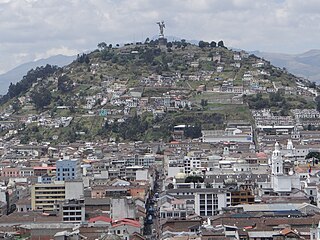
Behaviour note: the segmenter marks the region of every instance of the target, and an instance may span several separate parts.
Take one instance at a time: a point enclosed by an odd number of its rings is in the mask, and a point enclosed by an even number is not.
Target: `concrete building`
[[[231,193],[220,189],[212,189],[206,188],[208,189],[197,189],[195,190],[199,190],[194,193],[195,199],[195,213],[201,216],[211,216],[218,215],[221,211],[223,207],[226,207],[231,206]]]
[[[80,181],[65,181],[67,182],[60,181],[56,181],[49,184],[36,184],[32,185],[31,190],[31,202],[32,210],[36,210],[51,211],[55,210],[57,202],[63,201],[67,199],[81,199],[83,196],[83,183]]]
[[[31,190],[31,202],[32,210],[34,210],[53,211],[55,208],[55,203],[58,201],[64,201],[65,199],[65,186],[64,182],[55,182],[51,184],[36,184],[32,185]]]
[[[83,199],[79,200],[73,199],[72,200],[68,200],[64,201],[61,205],[60,211],[62,214],[62,218],[64,222],[73,222],[75,223],[80,222],[84,222],[85,220],[85,206],[84,201]]]
[[[81,170],[80,161],[77,159],[64,159],[62,160],[58,160],[56,163],[56,177],[57,181],[62,181],[69,180],[78,179],[82,176],[81,174]]]
[[[113,220],[116,220],[124,218],[131,218],[135,219],[136,217],[136,207],[132,198],[127,197],[123,197],[121,198],[112,198],[111,201],[111,215]]]

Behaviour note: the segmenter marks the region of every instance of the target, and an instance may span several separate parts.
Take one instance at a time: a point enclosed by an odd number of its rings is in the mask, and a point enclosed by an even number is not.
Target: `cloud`
[[[129,41],[140,41],[158,34],[158,28],[155,23],[159,20],[164,20],[166,24],[165,34],[190,39],[201,39],[209,41],[222,39],[227,46],[251,50],[256,49],[265,51],[282,52],[301,52],[311,48],[318,48],[320,34],[318,30],[320,17],[317,10],[320,6],[320,1],[316,0],[303,1],[299,0],[196,0],[56,0],[0,0],[0,29],[1,33],[0,44],[0,61],[2,69],[9,69],[24,61],[30,61],[38,58],[47,57],[51,54],[62,53],[71,54],[89,49],[94,49],[99,42],[104,41],[108,43],[123,43]]]

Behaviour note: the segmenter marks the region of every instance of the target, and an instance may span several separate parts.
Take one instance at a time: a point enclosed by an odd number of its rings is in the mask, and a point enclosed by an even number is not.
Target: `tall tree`
[[[314,165],[319,163],[320,157],[320,152],[309,152],[305,158],[306,159],[312,159],[313,165],[314,167]]]
[[[212,48],[216,47],[217,45],[218,44],[214,41],[211,41],[210,46]]]
[[[107,45],[105,42],[100,42],[102,43],[98,43],[97,47],[101,50],[102,50],[106,49]]]
[[[221,39],[218,43],[218,47],[224,47],[224,43]]]

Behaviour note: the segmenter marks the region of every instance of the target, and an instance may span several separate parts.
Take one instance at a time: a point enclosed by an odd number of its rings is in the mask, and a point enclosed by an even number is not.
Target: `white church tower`
[[[272,155],[271,162],[272,172],[271,170],[272,175],[283,175],[283,162],[281,154],[280,147],[278,142],[276,142],[275,145],[275,150],[274,150]]]
[[[281,152],[279,143],[275,142],[275,148],[272,155],[271,160],[271,186],[275,192],[291,192],[292,188],[296,188],[300,189],[300,181],[299,176],[293,173],[289,174],[284,174],[284,168],[283,163],[284,163]],[[291,146],[288,147],[291,148]]]

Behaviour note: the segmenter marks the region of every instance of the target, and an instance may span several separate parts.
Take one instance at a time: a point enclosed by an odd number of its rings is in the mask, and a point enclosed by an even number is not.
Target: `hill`
[[[196,138],[201,137],[201,130],[221,130],[226,128],[229,122],[239,121],[252,123],[251,109],[271,108],[274,113],[280,115],[288,115],[291,108],[315,108],[314,97],[316,93],[316,86],[285,71],[272,65],[267,61],[243,51],[233,51],[226,48],[222,41],[218,44],[200,41],[198,47],[183,40],[160,45],[156,39],[146,43],[126,44],[122,47],[113,47],[104,43],[97,44],[99,48],[91,53],[79,55],[71,64],[61,68],[49,66],[39,67],[31,71],[19,82],[10,86],[7,94],[1,99],[2,115],[2,135],[6,138],[19,137],[22,143],[33,141],[60,142],[89,141],[106,139],[110,141],[167,141],[181,137]],[[175,125],[185,125],[184,131],[174,131]]]
[[[290,54],[274,53],[262,52],[256,51],[252,53],[269,61],[276,66],[281,67],[285,67],[289,71],[298,76],[303,77],[315,82],[320,83],[320,50],[311,50],[301,54]]]
[[[7,72],[2,74],[0,74],[0,94],[2,95],[6,93],[11,82],[12,83],[16,83],[21,80],[24,75],[26,75],[29,70],[37,67],[44,66],[47,64],[60,66],[61,67],[71,63],[76,57],[77,56],[75,56],[56,55],[45,59],[40,59],[36,61],[29,62],[22,64]]]

